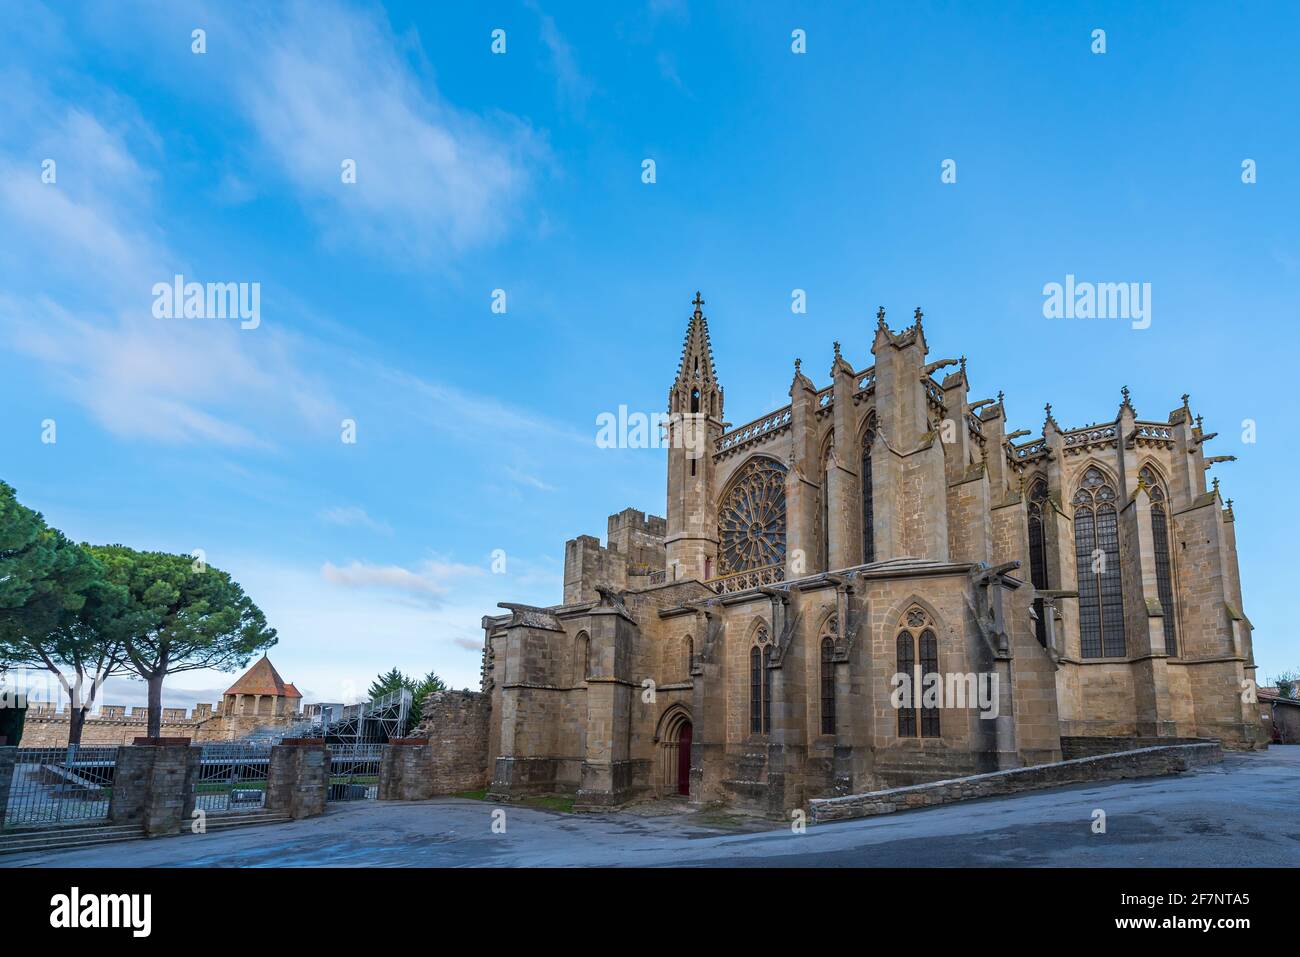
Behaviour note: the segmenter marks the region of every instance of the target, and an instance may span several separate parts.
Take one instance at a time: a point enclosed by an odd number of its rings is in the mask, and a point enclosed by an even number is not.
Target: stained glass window
[[[1163,612],[1163,627],[1166,653],[1172,656],[1177,655],[1176,616],[1173,593],[1169,525],[1167,511],[1168,497],[1161,482],[1152,469],[1144,467],[1139,476],[1147,487],[1151,502],[1152,529],[1158,594]]]
[[[834,652],[834,640],[829,636],[822,638],[821,647],[821,734],[836,734],[835,698],[835,680],[833,656]]]
[[[1031,580],[1036,589],[1049,589],[1047,570],[1044,524],[1045,519],[1044,508],[1048,495],[1047,483],[1040,478],[1031,485],[1028,506],[1028,528]],[[1045,647],[1047,643],[1046,618],[1046,610],[1042,598],[1036,598],[1034,604],[1035,611],[1037,616],[1036,633],[1039,643]]]
[[[903,631],[897,636],[896,649],[896,659],[897,674],[906,676],[908,687],[914,683],[915,673],[914,640],[911,632]],[[916,707],[899,707],[898,712],[898,737],[916,737]],[[910,704],[915,705],[919,689],[911,687],[912,696]]]
[[[875,420],[873,412],[863,437],[862,465],[861,470],[863,549],[863,563],[875,562],[874,537],[874,518],[872,484],[872,449],[875,439]]]
[[[1098,468],[1088,467],[1073,500],[1080,619],[1081,653],[1083,657],[1121,657],[1125,655],[1124,619],[1115,491]]]
[[[785,490],[786,468],[772,458],[755,458],[742,468],[729,487],[719,510],[720,562],[723,575],[784,563],[786,547],[786,509]]]

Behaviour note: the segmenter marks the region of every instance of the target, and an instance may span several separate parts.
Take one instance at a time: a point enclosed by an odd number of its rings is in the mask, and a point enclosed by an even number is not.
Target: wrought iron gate
[[[6,827],[68,823],[89,823],[107,819],[116,764],[117,747],[71,746],[57,748],[18,748],[4,823]]]
[[[384,744],[361,744],[356,745],[331,745],[329,749],[330,757],[330,774],[327,801],[364,800],[377,800],[380,769]]]
[[[259,811],[265,807],[266,790],[270,753],[270,746],[260,745],[253,746],[238,744],[209,744],[203,746],[198,781],[196,785],[195,808],[207,811]]]

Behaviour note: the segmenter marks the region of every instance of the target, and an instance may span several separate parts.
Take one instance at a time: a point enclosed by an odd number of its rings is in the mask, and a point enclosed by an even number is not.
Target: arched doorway
[[[693,726],[689,713],[684,706],[677,704],[669,708],[660,719],[657,736],[659,747],[659,793],[664,796],[675,795],[689,796],[690,790],[690,773],[692,753]]]

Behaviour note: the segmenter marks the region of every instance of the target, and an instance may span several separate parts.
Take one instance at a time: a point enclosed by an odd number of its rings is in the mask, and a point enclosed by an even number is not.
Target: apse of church
[[[1243,612],[1231,506],[1207,480],[1210,440],[1186,397],[1164,420],[1140,419],[1126,387],[1112,416],[1097,424],[1063,430],[1047,407],[1041,431],[1009,430],[1005,396],[971,394],[966,357],[931,359],[921,309],[897,332],[879,309],[870,337],[870,359],[856,368],[834,342],[828,380],[817,384],[795,359],[788,404],[743,425],[728,424],[702,296],[696,295],[668,400],[667,517],[629,509],[609,518],[606,544],[584,535],[566,543],[564,603],[544,608],[502,603],[507,614],[485,617],[484,688],[491,701],[492,792],[503,798],[553,790],[575,793],[581,806],[610,807],[643,795],[684,796],[696,803],[723,801],[778,815],[811,799],[1060,760],[1063,737],[1216,738],[1231,748],[1261,745],[1249,622]],[[900,688],[938,688],[938,696],[900,701]]]

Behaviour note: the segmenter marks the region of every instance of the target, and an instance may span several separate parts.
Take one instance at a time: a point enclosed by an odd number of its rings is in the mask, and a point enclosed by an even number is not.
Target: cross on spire
[[[701,308],[705,301],[702,299],[700,291],[697,290],[696,295],[692,303],[695,308],[695,314],[697,317],[701,315]]]

